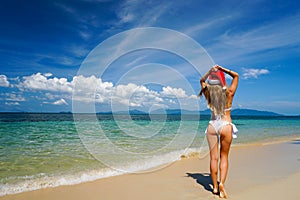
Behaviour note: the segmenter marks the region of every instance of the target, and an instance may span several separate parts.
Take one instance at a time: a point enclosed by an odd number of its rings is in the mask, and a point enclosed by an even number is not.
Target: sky
[[[147,0],[48,0],[2,0],[0,4],[0,112],[16,111],[37,112],[66,112],[70,111],[87,112],[134,109],[150,112],[162,108],[173,109],[202,110],[206,109],[205,100],[195,97],[200,90],[199,79],[210,66],[217,64],[238,72],[240,76],[239,86],[233,104],[233,108],[255,109],[275,112],[288,115],[300,115],[300,107],[299,77],[300,69],[300,2],[291,0],[256,0],[252,1],[218,0],[207,1],[197,0],[184,1],[180,0],[169,1]],[[230,84],[230,77],[227,77],[227,84]]]

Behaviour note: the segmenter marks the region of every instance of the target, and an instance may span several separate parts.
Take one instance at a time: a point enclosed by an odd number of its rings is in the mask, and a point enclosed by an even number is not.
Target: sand
[[[95,181],[69,186],[62,186],[54,188],[50,188],[10,195],[0,197],[0,200],[17,199],[33,199],[52,200],[56,199],[75,200],[90,199],[88,200],[101,199],[110,200],[119,199],[132,200],[139,199],[147,200],[154,199],[158,200],[173,199],[183,200],[198,199],[219,199],[219,197],[212,194],[210,185],[211,181],[209,174],[209,156],[201,159],[195,155],[176,162],[161,169],[146,173],[128,174],[102,179]],[[300,199],[300,194],[298,190],[300,186],[299,182],[300,178],[300,139],[294,139],[289,141],[273,144],[262,145],[257,144],[253,145],[236,146],[232,147],[230,154],[230,161],[229,172],[226,184],[226,188],[230,199],[240,199],[244,200],[251,199],[268,199],[277,200],[285,198],[293,200]]]

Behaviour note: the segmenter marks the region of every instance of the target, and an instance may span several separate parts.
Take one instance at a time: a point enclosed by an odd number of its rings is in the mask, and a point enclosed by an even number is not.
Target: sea
[[[192,155],[196,155],[201,159],[209,154],[206,138],[204,132],[207,126],[210,116],[203,115],[183,115],[177,114],[171,115],[149,114],[83,114],[61,113],[0,113],[0,196],[62,185],[72,185],[127,173],[145,173],[166,167],[173,162]],[[290,138],[300,137],[300,116],[232,116],[233,122],[239,130],[237,139],[233,139],[233,146],[242,145],[270,143]]]

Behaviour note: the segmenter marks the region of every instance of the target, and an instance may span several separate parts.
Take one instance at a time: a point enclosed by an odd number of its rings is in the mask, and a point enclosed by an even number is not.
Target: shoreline
[[[289,142],[292,140],[296,140],[300,138],[300,133],[296,134],[295,134],[284,136],[277,136],[274,138],[268,138],[262,139],[258,141],[242,143],[232,143],[232,146],[230,147],[239,147],[256,146],[260,146],[276,144],[284,143]],[[233,141],[235,140],[237,139],[233,139]]]
[[[84,199],[87,191],[89,199],[96,199],[100,196],[106,199],[116,199],[120,198],[125,199],[149,199],[153,192],[157,194],[156,199],[190,199],[202,197],[205,199],[214,198],[210,191],[209,160],[208,155],[200,160],[195,153],[172,163],[161,169],[144,173],[125,174],[99,179],[98,180],[71,185],[60,186],[51,188],[45,188],[16,194],[12,194],[1,196],[0,199],[58,199],[62,195],[64,199]],[[254,188],[258,187],[260,192],[264,186],[269,187],[275,182],[288,181],[295,176],[299,177],[300,170],[299,165],[300,158],[296,157],[300,154],[300,143],[299,136],[281,141],[276,141],[271,144],[258,144],[234,145],[231,150],[229,160],[230,166],[226,186],[229,196],[238,196],[246,193]],[[274,151],[278,158],[274,158]],[[290,164],[286,165],[287,161]]]
[[[171,165],[181,160],[195,157],[201,160],[209,156],[208,151],[206,145],[202,150],[202,147],[198,148],[191,147],[185,150],[185,153],[180,155],[178,153],[178,158],[174,159],[174,161],[165,163],[160,165],[144,169],[134,172],[124,172],[118,171],[108,168],[97,169],[90,171],[84,171],[61,175],[63,176],[50,176],[43,179],[38,178],[31,181],[29,180],[25,182],[20,182],[15,185],[11,185],[15,189],[10,190],[8,185],[4,184],[2,189],[7,188],[1,191],[0,197],[4,196],[11,195],[19,194],[43,189],[60,187],[65,186],[70,186],[87,183],[108,178],[130,174],[137,174],[146,173],[162,169]],[[300,134],[293,134],[295,135],[284,136],[273,138],[267,141],[256,141],[244,143],[240,143],[232,144],[231,149],[240,148],[255,147],[282,143],[287,142],[294,139],[300,138]],[[175,152],[170,152],[165,155],[160,155],[164,157],[169,154],[173,154]]]

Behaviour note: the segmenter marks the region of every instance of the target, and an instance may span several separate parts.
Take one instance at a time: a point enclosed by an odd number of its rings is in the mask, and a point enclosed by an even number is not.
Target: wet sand
[[[97,199],[131,199],[129,200],[140,199],[148,200],[153,199],[176,199],[180,200],[199,199],[218,199],[218,196],[212,194],[211,185],[211,181],[209,173],[209,156],[200,159],[196,154],[188,158],[184,158],[161,169],[145,173],[131,174],[127,174],[69,186],[62,186],[54,188],[49,188],[17,194],[2,196],[0,200],[17,199],[47,200],[62,199],[68,200]],[[300,139],[295,138],[288,141],[272,144],[268,144],[264,145],[260,144],[237,146],[232,147],[230,154],[230,162],[229,171],[226,183],[226,189],[230,199],[271,199],[273,200],[286,198],[295,200],[300,198],[299,188],[300,172]]]

